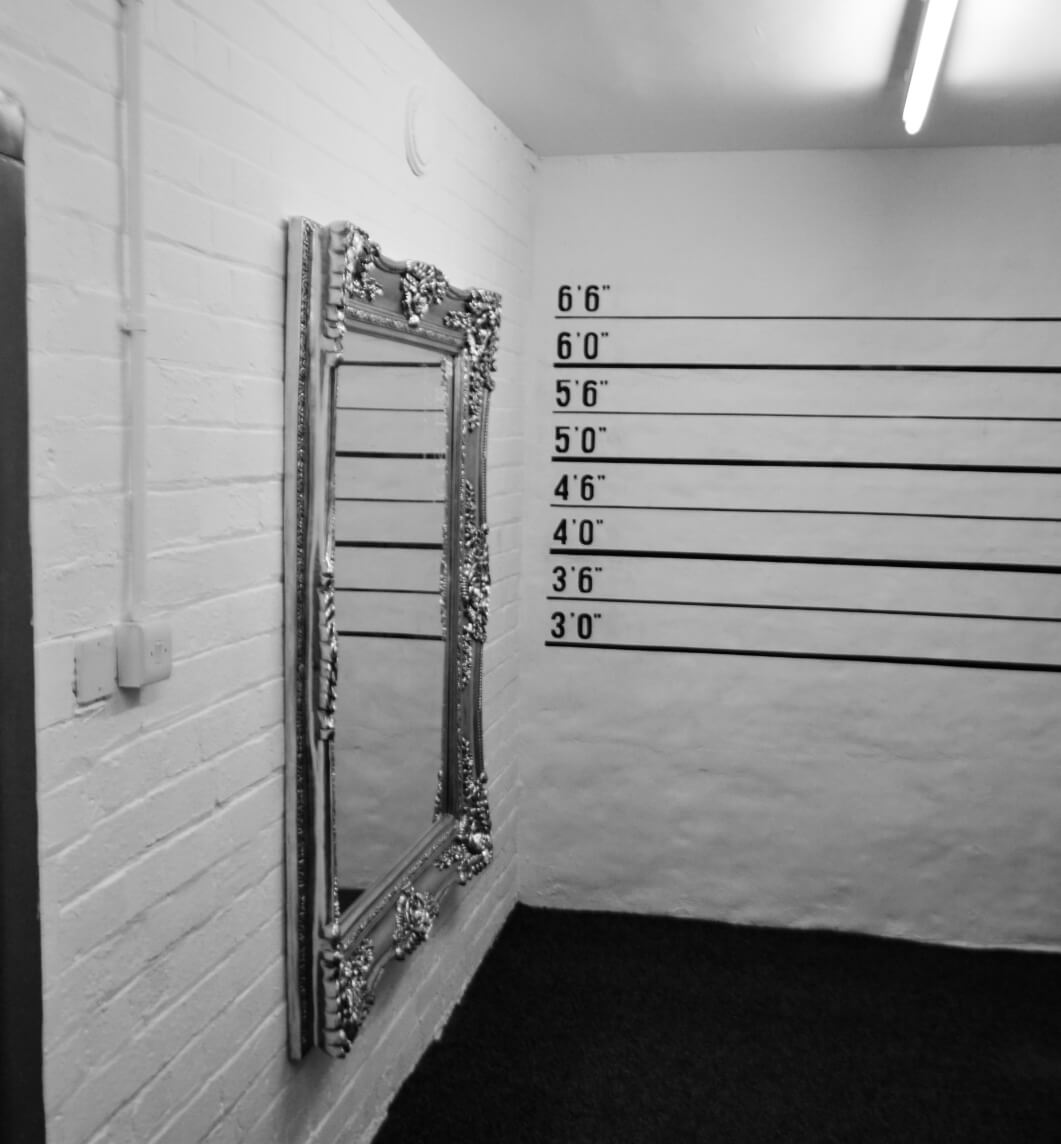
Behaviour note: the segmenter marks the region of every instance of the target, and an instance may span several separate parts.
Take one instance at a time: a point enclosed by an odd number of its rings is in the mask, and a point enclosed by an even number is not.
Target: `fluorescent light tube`
[[[926,0],[926,7],[924,11],[903,113],[903,120],[906,131],[912,135],[919,131],[924,121],[933,93],[959,0]]]

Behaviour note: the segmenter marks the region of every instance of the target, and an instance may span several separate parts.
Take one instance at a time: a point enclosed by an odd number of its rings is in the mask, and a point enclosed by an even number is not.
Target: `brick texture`
[[[73,694],[73,638],[119,621],[124,561],[121,174],[121,7],[117,0],[11,0],[0,9],[0,86],[19,96],[27,111],[32,489],[47,1113],[49,1144],[368,1141],[395,1091],[444,1022],[516,897],[515,818],[518,801],[516,629],[520,598],[522,457],[521,381],[534,156],[462,86],[383,0],[145,0],[145,135],[148,316],[148,612],[173,622],[173,678],[144,692],[77,709]],[[287,1061],[284,993],[281,558],[284,219],[293,214],[358,221],[394,256],[430,259],[460,285],[492,287],[504,294],[504,321],[488,479],[497,600],[486,657],[486,750],[496,816],[497,861],[475,886],[450,897],[431,942],[385,984],[380,1002],[348,1062],[334,1063],[315,1053],[297,1066]],[[414,82],[430,92],[439,130],[431,170],[419,180],[406,167],[402,132],[406,94]]]

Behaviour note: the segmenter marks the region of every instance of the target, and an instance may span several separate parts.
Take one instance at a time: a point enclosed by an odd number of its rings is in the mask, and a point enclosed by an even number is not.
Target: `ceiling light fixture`
[[[912,67],[903,114],[903,123],[908,134],[916,134],[923,124],[933,93],[959,0],[926,0]]]

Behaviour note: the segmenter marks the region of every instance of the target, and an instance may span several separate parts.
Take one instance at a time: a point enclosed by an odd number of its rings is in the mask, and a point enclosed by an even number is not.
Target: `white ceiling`
[[[922,133],[911,141],[900,124],[905,81],[920,18],[921,0],[390,0],[434,50],[519,137],[541,155],[677,151],[1061,143],[1061,0],[964,0],[960,2],[939,87]]]

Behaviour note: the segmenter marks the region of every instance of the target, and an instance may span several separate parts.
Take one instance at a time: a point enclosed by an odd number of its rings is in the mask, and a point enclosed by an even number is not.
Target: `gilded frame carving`
[[[298,216],[288,223],[285,391],[284,573],[286,915],[289,1053],[296,1060],[316,1046],[336,1057],[345,1057],[370,1010],[378,978],[392,960],[403,960],[428,938],[444,895],[488,866],[494,850],[482,744],[481,673],[490,585],[485,508],[485,463],[488,401],[494,382],[501,299],[490,291],[456,289],[434,265],[389,259],[365,231],[345,220],[324,226]],[[443,757],[437,780],[433,822],[396,865],[344,912],[339,911],[334,810],[334,742],[336,705],[341,693],[335,613],[334,494],[335,373],[343,358],[343,334],[355,327],[426,345],[448,354],[452,367],[447,510],[441,588],[446,653]]]

